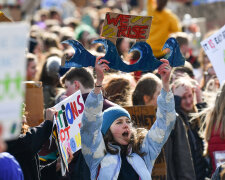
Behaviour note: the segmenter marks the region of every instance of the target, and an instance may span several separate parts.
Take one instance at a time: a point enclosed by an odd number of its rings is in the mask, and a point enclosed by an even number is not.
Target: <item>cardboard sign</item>
[[[8,140],[15,138],[19,135],[21,130],[22,110],[22,104],[24,101],[24,87],[22,83],[25,79],[26,75],[26,64],[25,51],[27,46],[29,30],[29,25],[26,23],[0,23],[0,84],[0,122],[3,126],[3,139]]]
[[[211,62],[213,66],[220,83],[221,85],[225,79],[225,75],[224,71],[225,67],[225,24],[222,28],[208,38],[201,42],[201,46],[202,46],[204,50]]]
[[[62,158],[65,164],[67,169],[68,169],[68,163],[67,161],[68,157],[67,148],[71,149],[73,153],[77,151],[81,148],[81,144],[80,129],[81,121],[84,109],[84,102],[80,91],[77,91],[72,95],[68,97],[56,105],[55,106],[55,107],[57,111],[56,122],[58,137],[58,141],[60,149],[59,150],[62,156]]]
[[[150,129],[156,119],[156,107],[154,106],[133,106],[129,107],[124,107],[129,113],[131,116],[133,123],[134,121],[134,126],[141,127],[143,127],[147,129]],[[162,149],[161,153],[160,153],[155,162],[152,172],[152,180],[166,179],[166,172],[167,174],[166,165],[166,161],[164,155],[164,150]]]
[[[5,15],[1,10],[0,13],[0,22],[13,22],[6,16]]]
[[[43,113],[44,111],[43,92],[42,82],[38,81],[39,82],[29,81],[25,81],[26,89],[25,99],[26,109],[25,109],[27,113],[26,117],[27,123],[30,127],[34,127],[39,125],[40,123],[44,121],[44,117]]]
[[[141,16],[127,15],[114,13],[108,12],[106,15],[104,23],[102,30],[101,35],[102,36],[106,38],[122,38],[141,39],[148,39],[150,31],[151,21],[152,23],[152,17],[150,16]]]

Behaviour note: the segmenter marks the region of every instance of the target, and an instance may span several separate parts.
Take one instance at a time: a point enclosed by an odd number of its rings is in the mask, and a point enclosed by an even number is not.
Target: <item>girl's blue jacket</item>
[[[82,152],[90,170],[92,180],[96,179],[103,180],[112,180],[117,179],[119,174],[121,165],[121,161],[120,152],[118,154],[114,155],[106,152],[105,144],[103,138],[101,131],[102,119],[102,114],[103,98],[102,94],[96,94],[92,91],[88,96],[85,105],[85,111],[82,119],[81,132]],[[148,132],[141,146],[141,152],[145,152],[145,156],[141,157],[137,154],[132,152],[132,148],[127,158],[127,160],[138,174],[141,180],[151,180],[151,174],[154,163],[175,124],[176,116],[175,108],[174,97],[171,91],[167,92],[162,89],[157,101],[158,106],[156,116],[156,121]],[[118,147],[119,146],[111,145],[115,148],[121,149]]]

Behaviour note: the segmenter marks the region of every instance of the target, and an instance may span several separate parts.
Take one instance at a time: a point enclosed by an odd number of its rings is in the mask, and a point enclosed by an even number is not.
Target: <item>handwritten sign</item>
[[[25,52],[27,45],[28,39],[29,25],[26,23],[0,23],[0,84],[0,123],[3,127],[3,137],[6,141],[17,137],[20,133],[21,128],[22,112],[22,104],[24,101],[24,93],[25,95],[24,86],[21,82],[25,80],[26,74],[26,63]]]
[[[77,91],[77,92],[67,98],[56,105],[55,106],[55,107],[57,111],[56,122],[58,137],[59,144],[60,150],[62,157],[67,169],[68,169],[68,163],[67,161],[68,157],[67,148],[71,149],[73,153],[77,151],[81,148],[81,142],[80,131],[81,119],[83,114],[84,108],[84,102],[80,91]]]
[[[143,127],[147,129],[150,129],[156,119],[156,107],[154,106],[131,106],[129,107],[124,107],[130,114],[135,126],[139,127]],[[155,162],[152,173],[152,180],[166,179],[166,172],[167,174],[166,165],[166,161],[164,155],[164,150],[162,150]]]
[[[219,80],[220,84],[222,84],[225,79],[225,75],[224,71],[225,67],[225,24],[222,28],[208,38],[201,42],[201,46],[202,46],[205,52],[209,58],[215,70],[217,76]]]
[[[141,16],[127,15],[114,13],[108,12],[106,15],[102,31],[101,36],[108,38],[122,38],[141,39],[148,39],[152,18],[151,16]]]

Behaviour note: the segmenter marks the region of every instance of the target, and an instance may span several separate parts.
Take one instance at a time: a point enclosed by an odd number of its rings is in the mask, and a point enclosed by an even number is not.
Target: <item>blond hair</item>
[[[204,130],[205,140],[208,142],[210,140],[211,134],[213,130],[216,132],[220,129],[220,137],[223,139],[225,139],[225,85],[224,83],[220,92],[218,92],[215,102],[214,106],[211,108],[209,108],[209,110],[206,115],[205,119],[206,125],[205,132]]]

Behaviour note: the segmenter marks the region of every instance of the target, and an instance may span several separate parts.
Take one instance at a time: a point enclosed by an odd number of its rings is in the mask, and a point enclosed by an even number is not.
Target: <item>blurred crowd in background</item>
[[[74,70],[61,67],[61,59],[70,59],[75,53],[73,48],[66,44],[60,43],[66,40],[74,39],[82,43],[85,48],[95,56],[104,56],[105,50],[103,46],[99,44],[92,44],[93,40],[99,39],[106,12],[121,13],[135,15],[152,15],[153,17],[149,39],[147,41],[152,47],[154,55],[158,58],[166,57],[166,53],[158,52],[169,37],[174,37],[178,42],[182,53],[186,60],[184,67],[178,67],[173,69],[171,79],[171,85],[173,93],[177,97],[176,102],[176,110],[182,120],[183,126],[187,135],[192,164],[196,180],[210,178],[212,174],[216,169],[216,165],[213,152],[225,150],[225,121],[224,117],[225,107],[223,98],[225,89],[223,85],[219,83],[216,73],[206,54],[200,45],[201,41],[213,34],[216,30],[208,30],[206,26],[206,22],[200,18],[192,18],[192,14],[186,14],[180,17],[170,9],[172,3],[168,4],[167,0],[162,0],[154,1],[148,0],[144,1],[138,0],[108,0],[79,1],[73,0],[43,1],[21,0],[11,4],[3,1],[0,9],[11,18],[15,20],[24,20],[30,23],[29,44],[26,55],[27,61],[27,81],[41,81],[43,86],[44,102],[44,109],[50,108],[80,88],[82,94],[88,93],[94,86],[95,71],[91,68],[86,68],[85,72],[79,72],[72,74]],[[106,73],[105,81],[103,87],[105,98],[122,106],[143,105],[155,105],[153,100],[156,95],[154,91],[149,93],[144,91],[146,89],[161,89],[160,82],[157,72],[145,72],[124,73],[113,70]],[[116,45],[118,53],[127,64],[133,64],[139,59],[140,55],[138,52],[127,53],[136,41],[122,38],[116,40]],[[79,76],[83,76],[88,77],[90,72],[92,81],[79,79]],[[182,2],[184,6],[192,6],[191,1]],[[90,86],[83,85],[83,81],[89,81]],[[142,97],[142,101],[139,103],[136,97]],[[154,82],[148,87],[147,85],[148,81]],[[138,90],[142,82],[144,87]],[[78,78],[70,78],[73,76],[78,76]],[[149,73],[154,74],[149,76]]]

